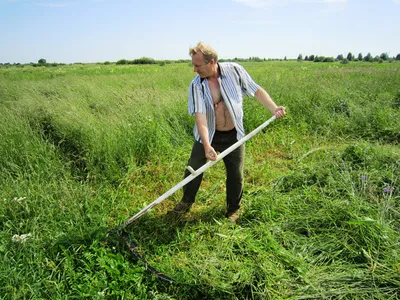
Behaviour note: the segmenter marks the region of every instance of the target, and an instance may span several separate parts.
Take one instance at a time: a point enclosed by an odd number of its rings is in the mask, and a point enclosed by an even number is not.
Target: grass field
[[[287,107],[287,117],[274,122],[246,144],[244,211],[238,225],[229,224],[224,217],[225,208],[224,165],[220,163],[207,170],[195,204],[189,214],[179,217],[169,212],[182,196],[179,191],[143,216],[130,227],[128,233],[150,265],[178,282],[172,283],[162,281],[148,271],[142,262],[135,260],[116,233],[117,227],[183,179],[184,169],[191,150],[194,119],[187,114],[187,87],[195,75],[189,64],[145,65],[68,65],[56,67],[0,67],[0,80],[0,299],[7,299],[385,299],[400,299],[400,63],[320,63],[287,61],[283,62],[242,63],[255,81],[265,88],[276,102]],[[255,99],[245,99],[245,128],[248,133],[272,116]]]

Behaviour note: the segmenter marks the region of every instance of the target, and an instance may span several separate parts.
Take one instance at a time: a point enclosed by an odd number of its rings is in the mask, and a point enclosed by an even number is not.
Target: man
[[[188,51],[191,56],[194,69],[198,74],[191,83],[189,87],[188,112],[195,117],[194,135],[195,139],[188,165],[196,170],[205,164],[207,159],[216,160],[217,152],[222,152],[245,136],[243,124],[243,109],[242,105],[243,95],[254,97],[278,118],[285,116],[285,108],[276,105],[267,92],[255,83],[243,67],[235,63],[218,63],[218,53],[204,42],[200,42]],[[236,223],[239,217],[239,210],[243,191],[244,143],[242,145],[223,158],[226,169],[226,197],[227,209],[226,216],[230,222]],[[174,211],[180,213],[188,211],[194,202],[202,180],[202,174],[184,186],[182,200],[175,206]],[[186,169],[185,178],[191,173]]]

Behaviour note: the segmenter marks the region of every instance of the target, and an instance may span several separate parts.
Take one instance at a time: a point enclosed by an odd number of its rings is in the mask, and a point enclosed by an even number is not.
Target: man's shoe
[[[181,202],[178,203],[173,210],[176,213],[183,213],[188,212],[192,205],[192,203],[186,203],[181,201]]]
[[[237,223],[240,216],[240,214],[239,210],[237,210],[233,212],[227,212],[226,215],[228,221],[232,223]]]

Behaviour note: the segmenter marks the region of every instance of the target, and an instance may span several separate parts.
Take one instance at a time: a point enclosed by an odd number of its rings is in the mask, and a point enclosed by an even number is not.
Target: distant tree
[[[299,54],[297,60],[303,60],[302,54]]]
[[[343,64],[347,64],[350,62],[346,59],[348,58],[344,58],[341,62]]]
[[[314,62],[333,62],[336,60],[332,57],[318,56],[316,56],[314,60]]]
[[[400,53],[398,54],[397,55],[395,59],[397,60],[400,60]]]
[[[38,64],[46,64],[46,59],[42,58],[38,60]]]
[[[127,60],[125,59],[121,59],[117,61],[116,64],[119,65],[123,65],[127,64]]]
[[[380,56],[381,59],[385,61],[390,59],[389,58],[389,57],[387,53],[382,53]]]
[[[352,61],[354,58],[353,54],[350,52],[349,52],[347,56],[347,59],[350,61]]]
[[[314,55],[310,55],[309,57],[309,61],[314,61],[315,57]]]
[[[155,64],[157,63],[153,58],[145,57],[141,57],[143,58],[136,59],[131,62],[134,64]]]
[[[322,61],[323,62],[334,62],[335,61],[333,57],[324,57]]]
[[[360,61],[364,60],[363,59],[362,53],[359,53],[358,56],[358,60]]]
[[[304,60],[307,61],[309,60],[308,56],[305,56]]]
[[[284,61],[288,60],[287,59],[286,55],[284,58]]]
[[[339,54],[337,57],[337,61],[338,60],[342,61],[344,58],[343,54]]]
[[[365,61],[372,62],[373,60],[371,53],[369,53],[362,59]]]
[[[264,60],[258,57],[250,57],[250,61],[261,62]]]

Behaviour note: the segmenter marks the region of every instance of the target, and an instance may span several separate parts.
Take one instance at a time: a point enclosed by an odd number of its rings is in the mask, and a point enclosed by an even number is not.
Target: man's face
[[[209,77],[213,74],[212,72],[212,68],[213,60],[207,63],[205,62],[205,58],[203,54],[204,53],[198,52],[193,55],[192,56],[192,63],[194,70],[201,78],[205,78]]]

